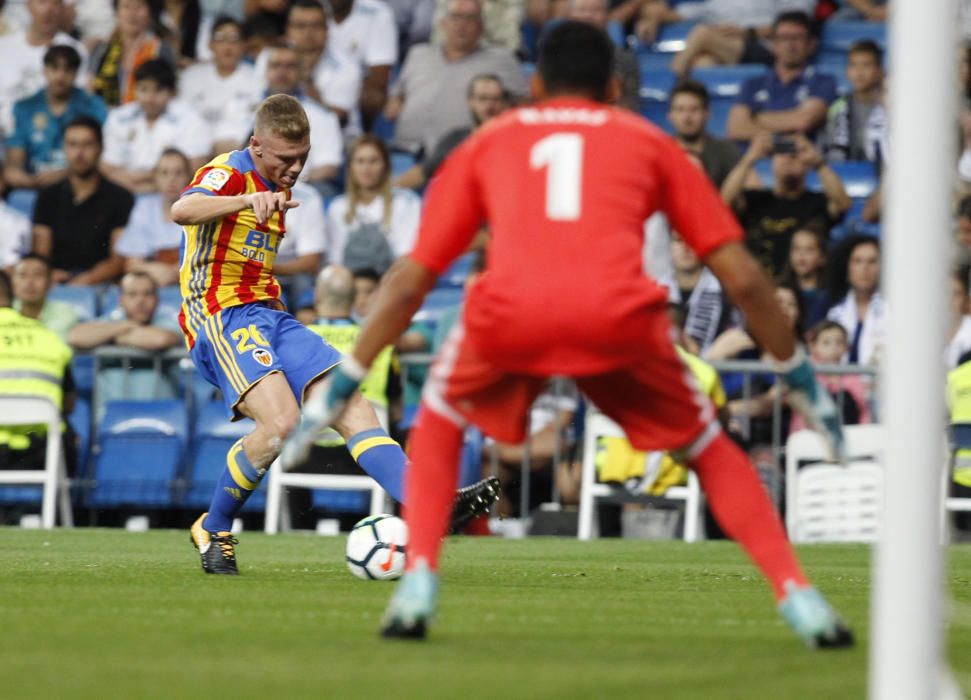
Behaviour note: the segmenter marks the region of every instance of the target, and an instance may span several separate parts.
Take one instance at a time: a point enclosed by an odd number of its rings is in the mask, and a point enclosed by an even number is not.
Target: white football
[[[391,580],[399,578],[404,572],[406,549],[408,534],[406,525],[402,519],[390,514],[381,514],[366,517],[355,524],[348,536],[346,544],[346,560],[349,570],[357,577],[367,580]]]

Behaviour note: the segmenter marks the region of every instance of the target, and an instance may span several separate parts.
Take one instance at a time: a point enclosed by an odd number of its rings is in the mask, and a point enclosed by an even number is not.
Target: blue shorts
[[[224,309],[208,319],[200,329],[190,355],[197,369],[205,379],[220,389],[231,418],[240,418],[237,405],[251,387],[273,371],[283,373],[299,405],[309,384],[338,364],[342,358],[342,354],[286,312],[278,311],[259,303],[250,303]]]

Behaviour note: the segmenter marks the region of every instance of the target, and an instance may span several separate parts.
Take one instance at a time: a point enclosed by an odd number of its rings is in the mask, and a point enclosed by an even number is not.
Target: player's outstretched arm
[[[266,191],[239,195],[209,195],[198,192],[193,193],[181,198],[172,205],[171,212],[173,221],[180,225],[194,225],[207,223],[249,208],[254,209],[258,223],[265,223],[275,211],[281,211],[299,206],[299,202],[295,200],[288,200],[286,192],[270,192]]]
[[[742,310],[750,333],[779,363],[778,368],[790,391],[788,397],[790,405],[804,417],[807,423],[827,440],[833,459],[842,459],[843,439],[839,414],[831,397],[817,382],[813,370],[801,348],[797,348],[791,327],[776,299],[774,286],[758,263],[740,242],[732,242],[717,248],[704,259],[705,263],[719,279],[729,296]]]

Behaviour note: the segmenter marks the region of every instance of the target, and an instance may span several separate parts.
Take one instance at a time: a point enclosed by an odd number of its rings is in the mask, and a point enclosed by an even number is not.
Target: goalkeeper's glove
[[[808,426],[823,437],[831,460],[843,462],[844,458],[844,442],[840,415],[831,396],[817,381],[813,370],[803,350],[799,348],[788,361],[779,364],[778,369],[789,389],[788,402],[793,409],[802,415]]]
[[[283,444],[280,457],[284,469],[291,469],[305,462],[312,446],[318,438],[319,434],[334,424],[343,412],[348,402],[369,371],[351,357],[347,356],[323,378],[321,387],[304,405],[300,424],[292,431]]]

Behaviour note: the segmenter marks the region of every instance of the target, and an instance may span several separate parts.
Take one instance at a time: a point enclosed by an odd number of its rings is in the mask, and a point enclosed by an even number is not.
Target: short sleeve
[[[659,153],[655,168],[658,179],[663,183],[660,201],[672,228],[701,259],[724,244],[743,240],[743,233],[733,214],[725,205],[704,171],[694,165],[674,143],[667,138],[658,139]]]
[[[348,61],[341,63],[338,70],[330,72],[320,71],[315,76],[315,84],[327,104],[336,108],[350,112],[356,108],[361,93],[362,73],[358,65]]]
[[[187,188],[183,190],[182,196],[198,192],[209,195],[230,196],[242,194],[245,190],[245,181],[243,175],[233,168],[225,165],[214,165],[210,163],[199,169]]]
[[[180,147],[189,159],[208,157],[212,152],[212,128],[198,113],[194,111],[187,111],[180,127]]]
[[[425,203],[425,214],[422,219],[415,248],[410,255],[415,260],[437,274],[443,272],[450,263],[467,249],[485,218],[480,186],[475,171],[475,146],[483,141],[474,139],[466,141],[457,148],[443,166],[429,187]]]
[[[103,138],[104,146],[102,161],[107,164],[117,166],[125,166],[128,160],[126,150],[126,140],[118,111],[119,107],[109,111],[108,116],[105,122]]]
[[[414,248],[421,217],[421,198],[409,190],[395,190],[392,202],[392,229],[390,240],[393,254],[395,258],[401,257],[409,253]]]
[[[115,247],[115,253],[125,257],[146,258],[151,255],[152,251],[150,243],[146,234],[152,230],[148,215],[150,206],[158,201],[153,195],[139,197],[136,201],[126,226]]]
[[[300,202],[300,206],[288,212],[286,219],[287,223],[287,237],[293,236],[294,251],[297,256],[321,253],[326,250],[326,226],[324,208],[322,199],[312,187],[299,186],[291,190],[293,198]]]
[[[370,35],[365,54],[365,61],[368,66],[392,66],[397,62],[398,54],[398,33],[392,12],[388,6],[384,2],[376,3],[376,12],[374,20],[370,27]]]
[[[340,195],[331,202],[326,214],[327,244],[327,264],[343,264],[344,254],[348,236],[347,225],[343,219],[347,205],[345,195]]]
[[[134,204],[134,198],[132,194],[119,186],[115,191],[109,224],[110,230],[127,226]]]
[[[29,112],[23,102],[19,102],[14,105],[13,111],[14,125],[13,131],[6,141],[6,148],[19,148],[26,151],[29,145],[31,120]]]
[[[311,138],[311,147],[310,160],[306,173],[311,167],[334,166],[340,166],[343,161],[343,139],[340,127],[339,121],[333,113],[323,107],[319,107],[312,111]]]

